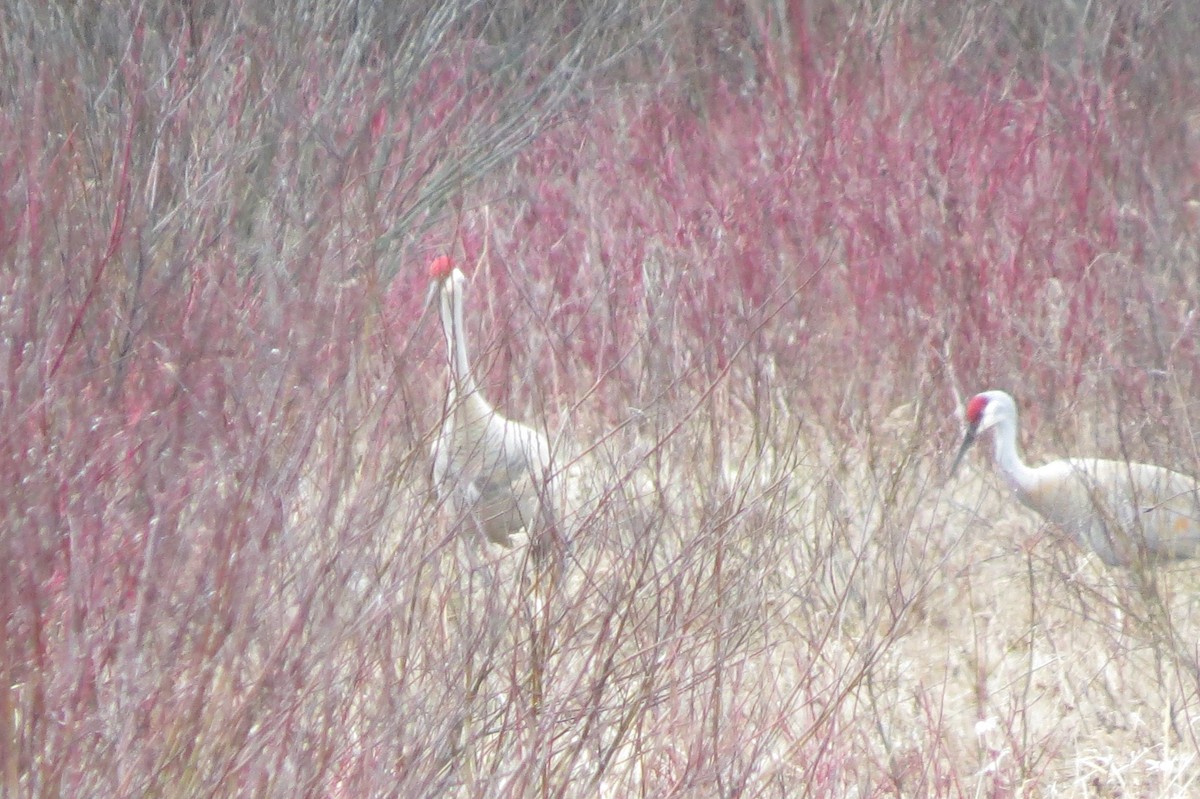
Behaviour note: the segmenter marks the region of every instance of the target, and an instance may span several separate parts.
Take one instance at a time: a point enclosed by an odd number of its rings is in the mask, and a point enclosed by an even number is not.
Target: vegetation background
[[[1137,458],[1200,474],[1200,5],[1166,0],[695,0],[449,0],[246,2],[234,0],[2,1],[0,12],[0,792],[5,796],[569,797],[1188,796],[1200,791],[1197,578],[1186,568],[1146,577],[1106,569],[1014,505],[982,456],[947,483],[964,397],[991,387],[1017,395],[1032,461],[1061,452]],[[420,309],[429,259],[449,252],[473,280],[466,312],[477,372],[490,399],[509,416],[546,426],[573,481],[571,562],[553,594],[533,592],[522,554],[482,545],[430,496],[428,447],[444,410],[444,342]]]

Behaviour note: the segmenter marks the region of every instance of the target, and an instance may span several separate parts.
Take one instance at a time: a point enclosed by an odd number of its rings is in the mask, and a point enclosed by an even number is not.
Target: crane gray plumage
[[[450,379],[441,431],[432,448],[434,485],[440,499],[449,502],[457,513],[467,515],[489,541],[511,547],[511,535],[524,528],[538,553],[540,537],[552,533],[554,518],[551,499],[555,478],[552,472],[551,448],[547,437],[529,427],[501,416],[484,398],[471,373],[463,320],[463,303],[467,282],[466,276],[443,256],[435,260],[429,269],[432,280],[428,302],[437,296],[443,333],[446,340]]]
[[[1034,468],[1023,463],[1017,444],[1018,413],[1014,399],[1005,392],[992,390],[974,396],[967,408],[968,429],[953,466],[952,473],[978,435],[993,428],[995,462],[1020,501],[1065,531],[1076,542],[1095,551],[1105,564],[1129,566],[1149,561],[1192,558],[1200,554],[1200,484],[1195,479],[1156,465],[1110,460],[1075,458],[1059,460]]]

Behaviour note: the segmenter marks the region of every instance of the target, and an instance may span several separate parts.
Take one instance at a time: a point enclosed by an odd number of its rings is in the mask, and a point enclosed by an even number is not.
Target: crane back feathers
[[[547,517],[549,505],[545,494],[552,482],[550,447],[546,438],[527,427],[493,413],[484,414],[451,408],[444,421],[441,435],[434,445],[434,483],[440,497],[450,500],[457,513],[471,517],[490,541],[510,547],[512,534],[524,529],[532,535],[535,525]]]
[[[1052,462],[1036,469],[1038,480],[1027,486],[1014,486],[1018,497],[1023,503],[1060,527],[1080,545],[1093,549],[1107,565],[1130,564],[1150,558],[1176,559],[1200,556],[1200,484],[1186,476],[1155,465],[1106,460],[1070,459]]]

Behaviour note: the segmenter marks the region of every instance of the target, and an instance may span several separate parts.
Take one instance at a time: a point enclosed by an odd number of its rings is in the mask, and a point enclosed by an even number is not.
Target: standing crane
[[[1200,484],[1195,479],[1156,465],[1109,460],[1072,458],[1054,461],[1036,468],[1024,464],[1017,446],[1018,412],[1013,398],[1003,391],[991,390],[974,396],[967,405],[967,431],[952,468],[952,474],[978,435],[993,428],[995,462],[1021,502],[1064,530],[1079,545],[1092,548],[1106,565],[1132,566],[1150,561],[1191,558],[1200,555]]]
[[[551,498],[555,481],[551,471],[551,447],[546,436],[523,424],[504,418],[486,401],[472,377],[463,320],[463,303],[468,279],[445,255],[432,260],[429,269],[431,283],[426,305],[437,296],[443,333],[446,341],[450,375],[446,406],[440,434],[432,446],[433,480],[440,501],[449,501],[457,513],[468,516],[488,541],[510,547],[512,534],[524,529],[532,543],[532,554],[541,558],[547,551],[546,543],[556,534]]]

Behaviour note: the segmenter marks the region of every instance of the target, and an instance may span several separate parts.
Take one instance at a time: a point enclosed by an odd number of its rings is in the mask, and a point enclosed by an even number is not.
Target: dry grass
[[[1147,576],[1106,569],[1011,501],[982,456],[947,481],[963,395],[993,387],[1018,395],[1031,460],[1067,453],[1137,458],[1200,474],[1195,400],[1200,385],[1198,188],[1196,18],[1183,4],[1096,2],[1081,20],[1063,3],[701,3],[686,17],[665,3],[412,3],[387,11],[325,1],[297,13],[234,3],[141,3],[123,12],[8,1],[0,41],[0,426],[0,569],[0,794],[7,796],[1187,796],[1196,793],[1200,696],[1196,568],[1184,565]],[[444,392],[442,337],[418,314],[427,259],[444,251],[469,269],[468,327],[480,384],[504,414],[548,428],[568,481],[569,561],[552,585],[514,550],[489,549],[431,495],[428,453]]]

